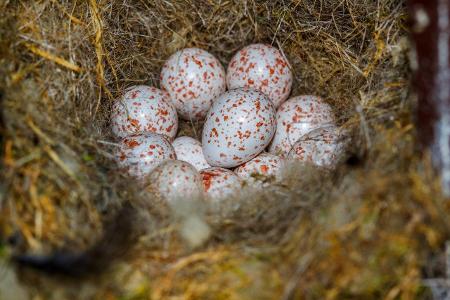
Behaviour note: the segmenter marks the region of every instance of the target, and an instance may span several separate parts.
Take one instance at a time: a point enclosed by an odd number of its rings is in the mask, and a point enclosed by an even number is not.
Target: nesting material
[[[44,254],[63,248],[81,252],[100,238],[104,220],[114,215],[124,203],[132,203],[148,217],[138,225],[146,230],[132,249],[132,255],[94,284],[80,284],[75,288],[46,280],[46,276],[37,276],[30,291],[37,298],[47,298],[50,294],[59,299],[149,298],[154,299],[324,299],[423,298],[422,277],[439,277],[442,272],[437,254],[450,236],[448,216],[450,208],[440,193],[440,185],[427,160],[415,152],[415,128],[412,122],[414,99],[410,97],[406,13],[402,1],[192,1],[43,1],[0,1],[0,81],[2,117],[2,169],[0,173],[0,229],[2,237],[20,236],[21,245],[0,252],[4,256],[10,251]],[[172,215],[178,213],[160,201],[156,193],[144,192],[133,179],[118,173],[113,154],[117,146],[110,132],[110,117],[115,101],[131,85],[160,86],[160,73],[164,63],[171,55],[184,48],[204,48],[226,66],[237,51],[253,43],[268,44],[280,49],[291,65],[294,86],[290,96],[317,95],[332,108],[336,126],[351,134],[350,159],[332,172],[319,169],[307,163],[290,163],[284,180],[261,192],[242,193],[225,202],[233,207],[225,219],[206,212],[200,203],[183,209],[181,221]],[[200,140],[202,124],[194,119],[180,123],[180,133]]]

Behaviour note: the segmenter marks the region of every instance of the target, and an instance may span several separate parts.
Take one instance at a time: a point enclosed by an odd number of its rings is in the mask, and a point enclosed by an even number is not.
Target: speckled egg
[[[283,169],[285,165],[285,160],[280,157],[273,155],[269,153],[262,153],[250,161],[249,161],[240,166],[234,170],[237,175],[243,179],[247,180],[251,179],[260,180],[258,179],[265,180],[263,179],[273,178],[277,181],[281,180],[283,173]]]
[[[178,160],[168,160],[156,167],[150,175],[147,180],[152,187],[159,193],[162,198],[170,202],[182,200],[187,201],[197,200],[203,198],[203,187],[202,178],[197,170],[190,164],[186,162]]]
[[[135,135],[124,138],[119,142],[119,146],[116,152],[116,160],[120,168],[122,168],[129,175],[141,179],[145,178],[156,167],[165,160],[176,159],[176,155],[172,146],[165,136],[154,133],[147,133],[140,135]]]
[[[271,145],[269,147],[269,152],[273,154],[285,157],[289,152],[294,144],[304,135],[317,128],[329,126],[334,124],[334,117],[331,107],[319,97],[315,96],[298,96],[290,99],[284,103],[278,108],[277,115],[277,129]]]
[[[208,113],[207,119],[204,125],[202,137],[202,144],[203,152],[208,163],[213,166],[231,168],[242,164],[250,160],[255,157],[264,150],[270,142],[275,132],[276,127],[275,116],[275,109],[271,101],[263,93],[254,90],[240,89],[234,89],[223,94],[214,101],[213,105]]]
[[[204,189],[207,194],[208,198],[215,201],[220,201],[225,199],[236,194],[240,191],[242,183],[241,179],[234,173],[229,170],[217,167],[213,167],[200,171],[202,178]]]
[[[199,120],[204,119],[211,105],[212,101],[226,90],[225,72],[223,67],[219,61],[211,54],[204,50],[196,48],[188,48],[177,52],[170,57],[163,66],[160,78],[162,88],[170,94],[171,99],[177,110],[180,117],[186,120]]]
[[[276,107],[280,106],[288,97],[291,91],[293,76],[288,63],[281,51],[269,45],[261,44],[252,44],[237,52],[228,65],[227,74],[227,84],[229,89],[246,87],[258,90],[267,95],[272,101]]]
[[[336,126],[330,126],[317,129],[312,131],[297,141],[289,153],[288,158],[311,163],[320,167],[332,169],[342,160],[348,142],[348,138]]]
[[[208,163],[204,157],[201,142],[193,138],[185,136],[183,136],[175,139],[172,144],[176,153],[178,159],[189,163],[194,166],[198,170],[212,167]]]
[[[167,136],[171,139],[175,137],[178,127],[178,119],[176,110],[174,106],[171,102],[168,93],[153,87],[142,85],[130,87],[125,93],[121,100],[115,103],[112,110],[112,130],[115,135],[122,138],[134,134],[140,134],[148,132],[163,134]]]

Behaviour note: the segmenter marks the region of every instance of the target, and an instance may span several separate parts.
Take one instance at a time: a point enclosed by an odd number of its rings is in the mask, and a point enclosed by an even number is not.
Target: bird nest
[[[19,253],[47,255],[57,250],[78,253],[97,247],[96,269],[109,270],[96,277],[58,281],[50,274],[30,278],[17,269],[22,285],[30,297],[80,299],[372,299],[421,298],[425,293],[420,280],[443,273],[438,253],[449,236],[448,215],[450,207],[444,200],[428,159],[415,151],[415,127],[412,121],[414,102],[410,92],[405,4],[401,1],[388,0],[370,1],[254,1],[162,1],[71,1],[67,0],[7,1],[0,3],[0,79],[2,114],[2,157],[0,191],[0,230],[3,240],[0,253],[4,259]],[[322,96],[333,108],[340,126],[353,134],[347,162],[331,172],[300,164],[291,166],[284,182],[269,184],[263,191],[230,199],[220,210],[211,211],[202,205],[169,207],[149,190],[143,191],[131,180],[119,172],[112,158],[112,138],[109,125],[112,104],[128,86],[139,84],[159,86],[159,75],[163,62],[178,49],[196,47],[212,52],[225,66],[237,50],[256,41],[271,44],[282,50],[290,62],[294,75],[293,95],[312,94]],[[199,136],[202,124],[187,122],[181,124],[179,135]]]

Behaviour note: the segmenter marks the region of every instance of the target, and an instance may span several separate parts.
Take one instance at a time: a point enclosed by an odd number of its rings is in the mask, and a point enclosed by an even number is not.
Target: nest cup
[[[8,1],[0,3],[0,85],[2,93],[2,164],[0,198],[0,228],[3,236],[19,235],[22,241],[18,251],[45,255],[61,248],[82,251],[99,240],[105,220],[114,215],[124,203],[130,203],[144,215],[139,224],[145,232],[132,248],[132,254],[94,288],[78,288],[76,294],[67,286],[43,284],[31,292],[35,295],[59,294],[69,298],[136,297],[159,299],[183,297],[194,299],[316,299],[421,297],[421,277],[440,275],[440,266],[430,266],[424,261],[442,245],[449,232],[445,215],[448,210],[427,162],[414,152],[414,127],[411,122],[413,102],[409,92],[408,41],[405,26],[406,13],[403,1],[115,1],[43,1]],[[340,127],[353,133],[352,159],[333,172],[324,172],[308,165],[296,164],[290,166],[286,179],[258,193],[242,193],[229,201],[233,213],[222,216],[205,212],[204,208],[186,209],[189,213],[174,212],[151,192],[140,189],[136,183],[119,172],[112,156],[115,143],[110,131],[111,106],[128,86],[142,84],[159,87],[159,74],[164,61],[176,51],[186,47],[198,47],[213,53],[225,67],[235,52],[251,43],[267,43],[281,49],[291,65],[294,76],[292,96],[308,94],[321,96],[332,106]],[[202,123],[182,122],[178,134],[201,138]],[[194,249],[186,242],[186,236],[196,241]]]

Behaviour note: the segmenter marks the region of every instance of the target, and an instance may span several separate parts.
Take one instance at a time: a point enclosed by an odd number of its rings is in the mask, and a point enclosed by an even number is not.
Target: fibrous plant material
[[[450,209],[440,192],[440,181],[434,175],[428,162],[415,152],[415,128],[411,121],[413,103],[410,97],[405,2],[393,0],[365,1],[191,1],[69,1],[42,0],[38,1],[4,1],[0,3],[0,82],[3,95],[4,135],[0,198],[0,229],[4,237],[19,236],[19,242],[10,252],[33,255],[53,253],[54,249],[68,249],[78,254],[101,241],[103,223],[118,212],[125,203],[132,203],[141,213],[138,229],[144,231],[128,256],[103,275],[105,280],[95,281],[95,288],[85,282],[72,286],[48,280],[44,275],[33,279],[32,296],[63,298],[240,299],[371,299],[420,298],[423,294],[421,278],[441,276],[438,253],[449,236],[448,213]],[[242,192],[212,213],[206,206],[171,207],[118,172],[113,159],[115,144],[109,128],[112,105],[127,87],[138,84],[159,85],[160,68],[169,56],[184,47],[198,47],[211,52],[225,65],[238,50],[251,43],[268,43],[282,50],[293,68],[294,80],[292,96],[309,94],[321,96],[333,109],[339,127],[352,133],[351,158],[334,173],[324,172],[307,165],[291,165],[286,180],[271,185],[262,192]],[[200,122],[183,122],[178,135],[201,136]]]

